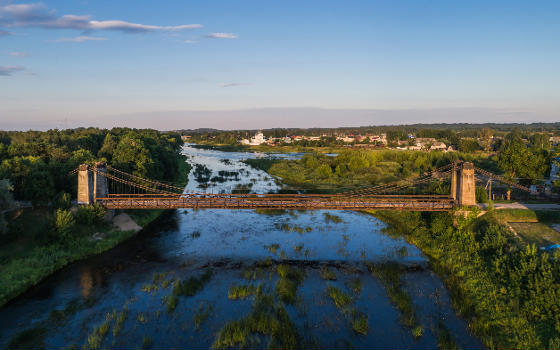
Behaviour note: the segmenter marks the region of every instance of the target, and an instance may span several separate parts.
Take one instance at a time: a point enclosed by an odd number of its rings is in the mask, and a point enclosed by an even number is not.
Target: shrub
[[[92,204],[94,205],[79,206],[76,214],[76,219],[78,223],[82,224],[91,225],[98,224],[102,222],[105,215],[106,211],[101,205],[97,204]]]
[[[67,238],[70,234],[75,224],[74,218],[69,210],[57,209],[55,212],[55,230],[59,237],[63,238]]]

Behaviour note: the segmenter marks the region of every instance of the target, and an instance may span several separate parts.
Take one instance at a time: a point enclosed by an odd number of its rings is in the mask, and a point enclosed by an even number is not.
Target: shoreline
[[[6,264],[2,268],[9,271],[2,271],[0,275],[0,284],[7,284],[11,282],[4,280],[9,272],[11,264],[15,265],[24,264],[23,268],[31,272],[28,278],[22,279],[14,286],[8,289],[4,294],[0,295],[0,308],[5,306],[15,299],[43,281],[55,273],[74,263],[103,253],[121,244],[141,232],[148,226],[166,212],[165,210],[149,210],[150,218],[144,221],[141,226],[128,212],[120,213],[114,217],[119,217],[124,222],[115,224],[113,219],[111,222],[111,229],[99,232],[89,237],[81,237],[77,243],[85,243],[90,245],[85,247],[82,245],[77,253],[73,253],[69,248],[57,243],[41,247],[37,247],[33,250],[38,252],[26,258],[15,259]],[[59,253],[49,259],[51,264],[47,265],[43,265],[37,269],[32,265],[47,254],[54,253],[55,249]],[[118,225],[122,227],[128,226],[132,229],[126,230],[119,230]],[[23,266],[16,266],[19,269]]]
[[[0,309],[56,272],[71,264],[103,253],[121,244],[142,231],[168,210],[161,209],[143,209],[140,211],[128,210],[118,213],[111,221],[95,228],[89,235],[79,236],[69,243],[57,241],[49,244],[35,246],[27,255],[11,259],[0,267]],[[177,154],[178,169],[177,184],[187,182],[191,167],[184,154]],[[115,218],[122,221],[115,224]],[[91,227],[81,227],[87,230]],[[44,210],[40,208],[36,211]]]

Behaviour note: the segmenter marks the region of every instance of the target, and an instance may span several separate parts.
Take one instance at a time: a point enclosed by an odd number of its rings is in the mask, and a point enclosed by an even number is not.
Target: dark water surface
[[[426,259],[417,248],[398,238],[392,238],[383,233],[384,223],[369,215],[347,211],[176,210],[168,212],[140,233],[114,249],[103,254],[74,264],[58,272],[0,310],[0,347],[6,347],[14,336],[28,328],[41,335],[47,348],[94,347],[93,331],[108,320],[108,332],[98,339],[100,348],[209,348],[214,343],[221,328],[228,322],[242,318],[251,312],[255,297],[239,300],[228,299],[228,291],[232,285],[251,284],[260,285],[261,293],[274,296],[277,303],[284,306],[302,341],[324,348],[436,348],[438,343],[438,330],[443,323],[462,348],[481,348],[480,342],[469,334],[464,321],[457,317],[450,304],[449,295],[439,278],[429,270]],[[227,191],[237,184],[253,183],[254,191],[261,192],[278,189],[277,181],[264,173],[247,167],[239,161],[256,155],[245,153],[226,153],[185,147],[191,162],[205,165],[213,171],[245,169],[239,179],[215,185],[212,191]],[[368,271],[367,264],[397,263],[406,267],[401,279],[403,287],[410,296],[423,329],[422,336],[414,337],[411,328],[402,325],[400,311],[391,303],[384,285]],[[297,290],[297,300],[293,303],[284,303],[278,300],[275,288],[279,278],[277,269],[280,263],[303,272],[303,280]],[[172,292],[174,281],[203,276],[209,270],[212,277],[191,295],[178,296],[175,310],[167,310],[167,301]],[[327,294],[327,286],[335,286],[352,297],[351,305],[345,309],[337,308]],[[351,326],[350,308],[367,317],[368,334],[357,334]],[[323,280],[320,272],[326,265],[337,280]],[[187,191],[200,190],[192,174]],[[353,291],[348,283],[359,279],[362,291]],[[127,315],[118,331],[117,320],[124,310]],[[267,337],[259,337],[262,341],[257,347],[267,347]]]

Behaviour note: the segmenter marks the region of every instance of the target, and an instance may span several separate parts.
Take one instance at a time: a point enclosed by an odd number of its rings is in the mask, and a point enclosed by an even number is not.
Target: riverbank
[[[166,210],[135,210],[119,211],[111,221],[91,224],[75,224],[70,232],[63,238],[57,237],[52,226],[55,220],[52,207],[41,207],[33,209],[23,209],[15,213],[11,223],[12,235],[17,237],[13,240],[0,246],[0,307],[37,284],[55,272],[72,263],[104,252],[118,245],[131,237],[157,219]],[[175,184],[185,185],[188,180],[188,174],[191,167],[183,155],[177,155],[178,173]]]
[[[388,234],[403,235],[407,241],[418,247],[427,256],[434,271],[442,278],[452,297],[453,305],[462,317],[468,320],[470,329],[490,348],[532,349],[555,348],[560,344],[560,317],[556,311],[560,306],[560,296],[558,290],[560,283],[560,252],[549,253],[537,250],[535,246],[523,244],[498,220],[492,211],[478,218],[476,213],[465,219],[461,218],[453,226],[453,217],[445,213],[377,212],[370,213],[391,225]]]

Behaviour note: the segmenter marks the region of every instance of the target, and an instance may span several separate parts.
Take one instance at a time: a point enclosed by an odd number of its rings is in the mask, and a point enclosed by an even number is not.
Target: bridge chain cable
[[[126,176],[142,181],[153,184],[157,186],[165,187],[171,189],[177,190],[182,192],[184,189],[184,187],[180,187],[164,183],[164,182],[154,180],[140,177],[109,166],[107,166],[107,170],[110,171]]]
[[[476,172],[481,175],[491,179],[499,181],[512,187],[528,192],[532,192],[530,189],[525,186],[516,183],[505,178],[504,177],[490,172],[477,167],[475,167],[475,172]]]
[[[406,188],[407,187],[412,187],[417,184],[426,183],[431,181],[436,180],[440,181],[445,178],[448,177],[452,170],[443,171],[452,166],[452,164],[448,164],[427,173],[411,179],[407,179],[401,180],[386,184],[380,185],[375,186],[360,190],[347,192],[348,195],[355,196],[365,195],[375,193],[381,193],[389,191],[393,191]]]
[[[139,188],[145,190],[149,192],[153,192],[167,194],[174,194],[178,195],[178,193],[164,190],[151,187],[140,184],[127,180],[118,177],[108,173],[94,169],[98,175],[103,176],[114,181],[130,186],[134,188]]]

